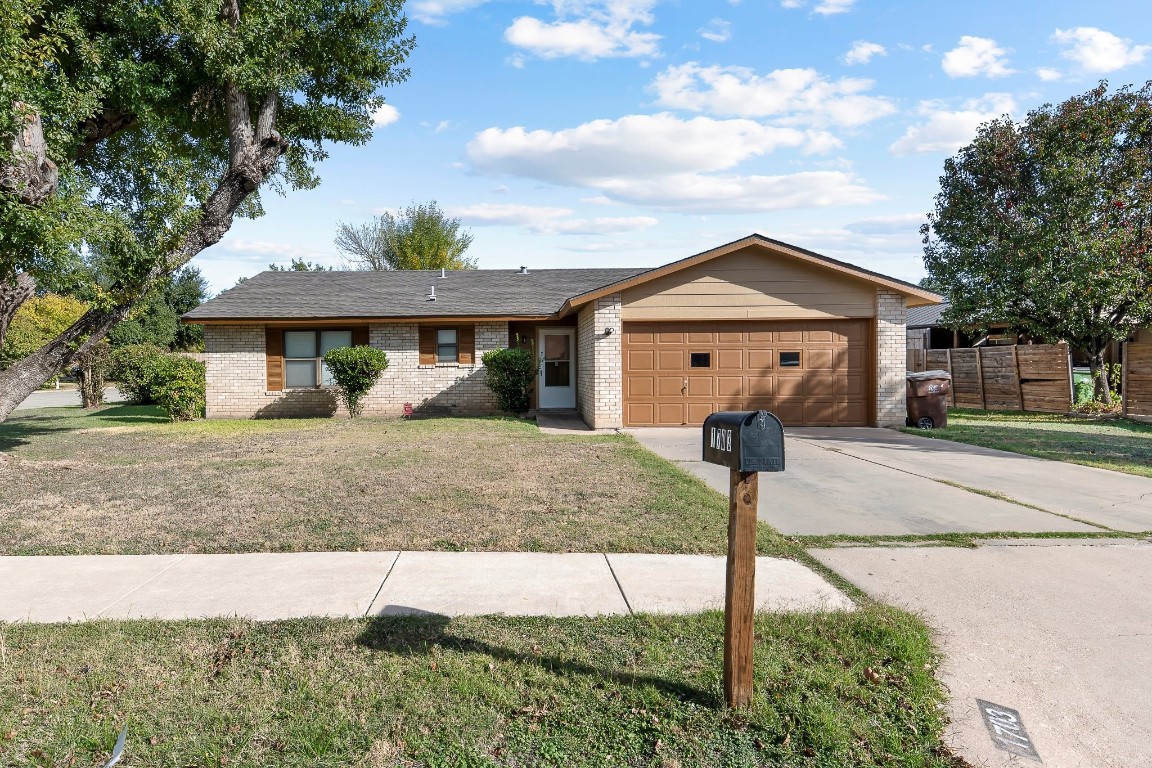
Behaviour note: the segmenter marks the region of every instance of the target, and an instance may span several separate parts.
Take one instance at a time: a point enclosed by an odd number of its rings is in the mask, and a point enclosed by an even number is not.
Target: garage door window
[[[693,368],[711,368],[711,353],[707,352],[695,352],[690,354],[690,366]]]
[[[799,367],[801,364],[801,354],[798,350],[793,352],[779,352],[779,363],[780,367]]]

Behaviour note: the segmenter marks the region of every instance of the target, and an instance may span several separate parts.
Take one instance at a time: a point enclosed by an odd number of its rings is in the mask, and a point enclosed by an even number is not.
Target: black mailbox
[[[762,410],[738,412],[718,412],[711,415],[705,420],[703,428],[703,461],[721,465],[740,472],[779,472],[785,469],[783,428],[779,419],[772,413]]]

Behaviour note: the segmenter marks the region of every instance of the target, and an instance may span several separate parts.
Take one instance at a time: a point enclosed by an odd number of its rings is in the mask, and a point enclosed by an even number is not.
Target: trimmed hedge
[[[350,418],[355,418],[361,415],[363,408],[362,399],[375,384],[388,366],[387,356],[383,351],[367,346],[355,346],[332,349],[324,355],[324,362],[338,390],[338,397],[348,410]]]
[[[499,409],[514,414],[522,414],[529,410],[531,401],[531,393],[537,371],[535,356],[528,348],[508,348],[489,351],[481,357],[487,370],[487,385],[495,393]]]

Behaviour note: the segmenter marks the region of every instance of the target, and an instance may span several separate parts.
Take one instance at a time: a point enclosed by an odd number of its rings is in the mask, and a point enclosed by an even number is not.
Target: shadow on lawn
[[[24,412],[18,411],[6,421],[0,424],[0,451],[7,451],[28,443],[29,439],[37,436],[57,434],[83,429],[95,429],[111,427],[170,423],[168,419],[158,407],[127,404],[110,406],[86,411],[78,407],[38,409]]]
[[[451,652],[486,655],[496,660],[534,666],[557,675],[587,675],[629,687],[650,686],[677,699],[713,709],[723,704],[718,697],[693,686],[656,676],[607,670],[577,661],[556,656],[528,653],[453,634],[448,629],[452,621],[450,617],[402,606],[388,606],[384,610],[392,615],[375,616],[355,641],[360,645],[369,649],[408,656],[425,654],[432,645]]]

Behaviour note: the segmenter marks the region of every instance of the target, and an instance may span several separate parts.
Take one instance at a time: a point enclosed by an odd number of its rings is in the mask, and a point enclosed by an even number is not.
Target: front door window
[[[544,353],[544,383],[546,387],[570,386],[571,362],[571,337],[566,334],[549,334],[545,336]]]
[[[540,368],[538,377],[537,396],[538,408],[549,408],[570,409],[576,407],[575,356],[575,329],[569,328],[540,329],[538,339],[539,360]]]

